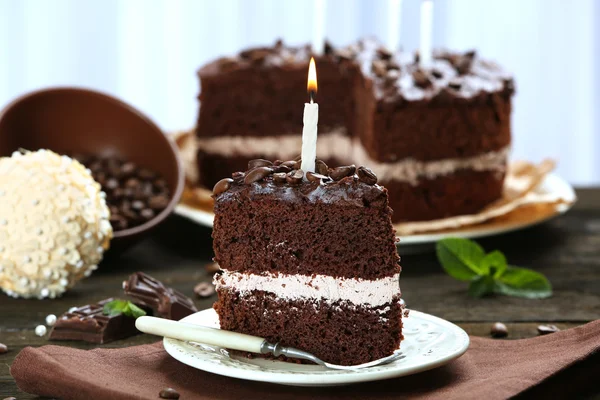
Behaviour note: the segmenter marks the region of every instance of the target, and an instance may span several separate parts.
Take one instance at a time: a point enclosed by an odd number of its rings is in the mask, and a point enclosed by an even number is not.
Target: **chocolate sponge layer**
[[[249,295],[241,296],[239,292],[223,289],[218,290],[219,300],[214,306],[219,315],[221,328],[262,337],[273,343],[279,342],[283,345],[295,347],[307,351],[328,362],[343,365],[354,365],[369,362],[390,355],[400,346],[402,323],[401,318],[403,310],[398,300],[382,307],[374,308],[356,306],[346,302],[338,302],[331,304],[325,301],[306,301],[302,300],[290,301],[279,299],[272,294],[262,291],[255,291]]]

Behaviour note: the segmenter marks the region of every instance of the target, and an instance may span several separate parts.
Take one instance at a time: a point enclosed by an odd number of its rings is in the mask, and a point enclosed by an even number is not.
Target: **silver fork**
[[[328,363],[307,352],[291,347],[283,346],[279,343],[269,343],[266,339],[258,337],[234,332],[153,317],[143,316],[136,319],[136,328],[142,332],[175,339],[200,343],[236,350],[264,354],[272,354],[276,357],[282,355],[287,357],[308,360],[330,369],[343,370],[353,370],[388,364],[405,357],[399,350],[389,356],[363,364],[348,366]]]

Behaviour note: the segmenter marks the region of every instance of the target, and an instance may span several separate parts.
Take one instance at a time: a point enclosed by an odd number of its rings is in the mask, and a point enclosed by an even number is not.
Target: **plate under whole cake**
[[[439,367],[459,357],[466,352],[469,345],[469,337],[463,329],[443,319],[427,314],[412,310],[404,321],[402,349],[403,357],[390,364],[355,370],[332,370],[316,365],[300,364],[258,357],[250,358],[231,352],[223,348],[165,338],[163,342],[166,351],[177,360],[194,368],[221,375],[242,379],[297,386],[335,386],[400,377]],[[183,322],[215,328],[219,328],[219,317],[213,309],[207,309],[183,318]]]

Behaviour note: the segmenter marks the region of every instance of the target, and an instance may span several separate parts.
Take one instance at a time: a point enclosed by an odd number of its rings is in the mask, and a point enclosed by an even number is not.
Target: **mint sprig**
[[[146,312],[131,302],[126,300],[117,299],[109,302],[104,305],[103,310],[103,314],[111,316],[115,316],[121,314],[123,314],[129,317],[136,318],[136,319],[141,316],[145,316]]]
[[[495,250],[486,254],[482,247],[470,240],[458,238],[447,238],[437,242],[436,251],[438,259],[444,269],[449,275],[458,280],[470,282],[468,293],[472,296],[481,297],[493,293],[528,298],[545,298],[552,295],[552,286],[544,275],[532,270],[508,265],[506,258],[502,252]]]

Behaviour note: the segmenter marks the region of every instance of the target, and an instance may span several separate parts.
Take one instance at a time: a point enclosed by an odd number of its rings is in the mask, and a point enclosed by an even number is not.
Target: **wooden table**
[[[578,189],[579,202],[569,213],[542,225],[522,231],[478,241],[487,250],[499,249],[505,252],[510,264],[533,268],[545,274],[553,284],[554,294],[550,299],[530,300],[507,297],[472,298],[467,295],[465,283],[455,281],[443,272],[433,253],[402,256],[402,263],[404,270],[401,277],[403,296],[410,308],[433,314],[457,323],[472,335],[488,336],[491,324],[496,321],[506,322],[510,333],[508,339],[537,336],[536,327],[541,323],[552,323],[562,329],[572,327],[600,318],[600,189]],[[94,275],[79,284],[62,298],[55,300],[16,300],[0,294],[0,342],[9,346],[9,353],[0,356],[0,399],[9,396],[25,399],[34,397],[18,391],[9,373],[9,366],[22,347],[48,345],[47,338],[36,337],[33,328],[43,323],[48,314],[60,315],[72,306],[88,304],[109,297],[122,296],[121,282],[133,272],[140,270],[148,273],[191,296],[195,282],[212,280],[202,266],[210,262],[212,255],[210,231],[174,215],[158,233],[119,258],[105,261]],[[157,341],[156,337],[140,335],[132,338],[111,343],[102,347],[121,347]],[[97,347],[90,344],[75,342],[51,342],[86,349]],[[209,308],[215,299],[195,300],[199,309]]]

